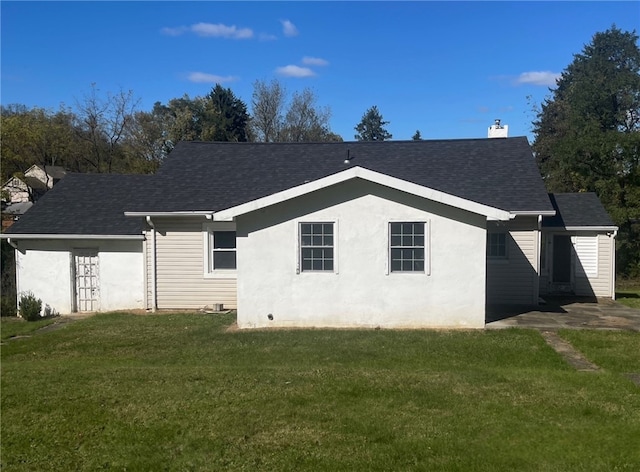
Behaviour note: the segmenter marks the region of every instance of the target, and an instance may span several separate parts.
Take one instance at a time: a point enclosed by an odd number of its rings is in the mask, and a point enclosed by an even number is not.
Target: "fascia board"
[[[136,235],[98,235],[90,234],[92,235],[82,234],[11,234],[4,233],[0,235],[0,239],[25,240],[68,240],[72,239],[77,240],[143,240],[146,238],[142,234]]]
[[[409,182],[367,169],[356,166],[314,181],[302,184],[280,192],[217,212],[213,216],[214,221],[231,219],[241,215],[267,207],[322,189],[356,178],[360,178],[375,183],[437,202],[495,219],[505,221],[512,217],[509,212],[458,197],[433,189]]]
[[[619,228],[616,226],[568,226],[564,227],[560,228],[569,231],[618,231]]]
[[[124,215],[128,217],[148,217],[146,216],[155,217],[185,217],[202,216],[209,217],[215,212],[211,211],[187,211],[165,212],[135,212],[125,211]]]
[[[555,216],[557,212],[555,210],[551,210],[539,211],[532,210],[530,211],[511,211],[510,213],[515,216],[539,216],[537,215],[546,216]]]

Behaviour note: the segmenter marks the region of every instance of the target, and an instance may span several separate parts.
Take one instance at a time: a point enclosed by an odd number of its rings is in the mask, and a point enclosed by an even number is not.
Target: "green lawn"
[[[632,308],[640,309],[640,280],[632,280],[630,281],[620,281],[617,283],[616,296],[616,301]]]
[[[33,332],[56,321],[56,318],[49,318],[32,322],[28,322],[18,317],[3,317],[0,326],[0,339],[5,340],[17,336],[29,335]]]
[[[623,347],[617,350],[611,333],[590,332],[586,344],[591,361],[604,363],[602,373],[575,372],[532,330],[468,331],[309,330],[227,331],[233,317],[214,315],[142,315],[107,314],[74,322],[55,331],[7,341],[2,347],[1,468],[8,471],[115,470],[141,471],[188,470],[315,471],[507,471],[640,470],[640,389],[621,373],[639,359],[626,352],[640,343],[638,333],[621,336]],[[626,357],[617,364],[616,353]]]

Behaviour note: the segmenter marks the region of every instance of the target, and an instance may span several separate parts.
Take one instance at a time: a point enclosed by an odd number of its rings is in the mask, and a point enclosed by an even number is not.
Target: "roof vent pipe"
[[[350,151],[351,150],[347,149],[347,156],[345,160],[344,159],[344,164],[349,164],[350,162]]]

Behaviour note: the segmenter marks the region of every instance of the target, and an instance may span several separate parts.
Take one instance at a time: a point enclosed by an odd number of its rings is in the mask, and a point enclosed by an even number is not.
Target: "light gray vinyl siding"
[[[575,294],[581,296],[612,297],[612,286],[611,288],[613,267],[612,254],[612,245],[615,239],[605,234],[599,234],[597,237],[597,275],[582,276],[576,273],[575,280]],[[594,236],[593,234],[589,235],[580,234],[578,237],[583,236]]]
[[[487,231],[507,231],[507,259],[487,259],[487,304],[494,304],[532,305],[537,303],[538,279],[538,242],[537,217],[518,217],[510,222],[488,222]]]
[[[236,296],[236,278],[211,278],[205,277],[205,268],[207,264],[202,227],[203,219],[157,219],[154,223],[156,227],[156,296],[158,309],[197,309],[219,303],[223,303],[225,308],[235,309],[237,305]]]

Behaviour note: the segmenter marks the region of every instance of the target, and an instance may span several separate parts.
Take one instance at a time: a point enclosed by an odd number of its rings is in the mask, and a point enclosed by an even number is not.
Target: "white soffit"
[[[279,203],[353,179],[359,178],[437,202],[487,217],[496,220],[506,221],[513,217],[509,212],[481,204],[400,179],[356,166],[338,173],[279,192],[271,195],[214,213],[213,220],[226,220]]]

